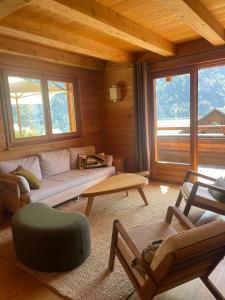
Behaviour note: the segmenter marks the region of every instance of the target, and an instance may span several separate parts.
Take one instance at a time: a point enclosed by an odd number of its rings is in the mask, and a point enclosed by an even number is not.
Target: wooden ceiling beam
[[[15,12],[21,8],[22,8],[30,4],[31,4],[32,0],[1,0],[0,3],[0,19],[1,19]]]
[[[167,40],[159,36],[153,32],[133,22],[112,10],[92,0],[48,0],[47,9],[55,13],[62,15],[80,23],[84,24],[109,35],[120,39],[145,49],[159,54],[165,56],[170,56],[175,55],[175,45]],[[46,7],[46,0],[36,0],[39,5]]]
[[[29,41],[44,45],[50,47],[60,49],[64,51],[70,52],[77,53],[115,62],[132,62],[135,60],[133,55],[121,50],[113,48],[109,46],[87,38],[81,36],[77,36],[64,30],[58,29],[46,23],[37,22],[31,19],[19,16],[14,15],[6,18],[0,21],[0,35],[15,37],[16,39],[20,39]]]
[[[215,46],[225,44],[225,34],[224,30],[214,17],[203,5],[199,0],[158,0],[166,6],[178,16],[196,32]]]
[[[6,37],[0,36],[0,53],[6,53],[19,55],[25,57],[31,57],[37,59],[55,63],[69,66],[74,67],[79,67],[93,70],[102,71],[104,68],[104,64],[105,64],[102,60],[98,60],[93,58],[80,56],[81,55],[64,52],[60,50],[45,47],[28,42],[11,39]]]

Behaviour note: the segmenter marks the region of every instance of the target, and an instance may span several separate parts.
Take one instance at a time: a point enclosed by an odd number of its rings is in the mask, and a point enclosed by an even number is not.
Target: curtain
[[[148,81],[147,76],[148,78],[147,63],[137,63],[134,67],[134,73],[135,101],[136,123],[136,143],[137,163],[137,167],[138,171],[150,170],[149,154],[148,121],[148,101],[147,97]]]

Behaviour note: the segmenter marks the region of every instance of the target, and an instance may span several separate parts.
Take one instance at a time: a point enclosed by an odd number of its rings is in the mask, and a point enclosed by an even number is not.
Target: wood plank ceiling
[[[95,69],[103,69],[103,61],[128,62],[135,62],[137,55],[153,52],[163,56],[171,56],[176,55],[176,45],[188,41],[204,38],[215,46],[225,44],[225,0],[98,0],[94,1],[88,0],[2,0],[0,7],[0,51],[9,52],[16,52],[15,48],[9,46],[8,38],[26,42],[25,48],[20,43],[17,51],[21,55],[26,55],[26,47],[29,57],[35,52],[35,44],[39,45],[38,51],[40,55],[45,52],[39,47],[43,46],[48,47],[53,59],[60,62],[59,54],[51,51],[62,51],[69,54],[68,62],[70,65],[74,58],[74,65]]]

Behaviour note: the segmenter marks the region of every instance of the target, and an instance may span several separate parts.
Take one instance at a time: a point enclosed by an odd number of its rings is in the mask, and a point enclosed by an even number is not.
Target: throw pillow
[[[95,147],[93,146],[83,146],[85,147],[80,147],[70,148],[70,159],[71,169],[78,169],[78,154],[81,153],[86,155],[90,155],[95,154]],[[1,168],[1,163],[0,166]]]
[[[223,194],[220,192],[210,189],[208,189],[209,193],[217,200],[221,202],[225,202],[225,194]],[[216,180],[213,185],[216,187],[223,188],[225,191],[225,180],[222,178],[220,178]]]
[[[30,187],[28,182],[26,178],[22,176],[14,174],[6,174],[2,176],[5,179],[12,180],[10,181],[15,181],[19,186],[20,193],[23,195],[30,192]]]
[[[25,169],[21,166],[19,166],[13,173],[17,175],[19,175],[25,177],[28,182],[31,189],[39,189],[40,187],[40,180],[32,173]]]
[[[101,154],[86,155],[84,154],[78,154],[78,159],[77,163],[78,169],[87,169],[94,168],[105,167],[106,165],[105,157],[103,153],[99,153]]]
[[[144,260],[148,263],[149,267],[153,259],[156,252],[160,246],[163,241],[164,240],[156,240],[151,243],[142,251],[142,255],[144,259]],[[143,278],[146,278],[147,275],[144,268],[143,267],[138,261],[136,258],[132,261],[131,266],[135,269],[141,274]]]

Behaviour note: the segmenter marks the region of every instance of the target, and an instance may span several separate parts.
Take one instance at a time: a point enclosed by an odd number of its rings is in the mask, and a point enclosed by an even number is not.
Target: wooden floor
[[[18,268],[11,264],[4,258],[0,257],[0,299],[3,300],[15,299],[18,300],[53,300],[66,299],[52,291],[46,286],[41,283],[33,277],[26,272]]]

